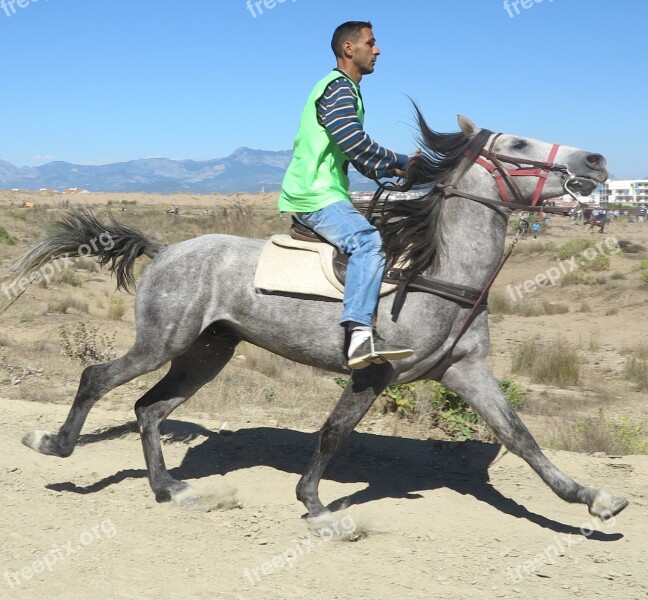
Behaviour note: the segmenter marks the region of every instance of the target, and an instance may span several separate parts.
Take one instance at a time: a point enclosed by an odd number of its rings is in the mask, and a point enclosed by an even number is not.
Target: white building
[[[642,205],[648,205],[648,179],[638,179],[636,180],[608,180],[604,185],[601,194],[601,202],[609,204],[618,204],[635,206]]]

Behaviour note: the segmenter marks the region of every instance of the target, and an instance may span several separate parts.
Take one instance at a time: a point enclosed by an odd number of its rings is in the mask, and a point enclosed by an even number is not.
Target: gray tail
[[[13,277],[17,280],[40,268],[53,259],[68,257],[68,258],[95,256],[102,267],[106,265],[116,276],[117,288],[129,292],[134,292],[136,282],[133,273],[134,261],[143,254],[153,259],[167,245],[152,242],[140,231],[120,224],[109,214],[110,224],[106,226],[100,223],[90,209],[84,208],[74,208],[65,212],[61,218],[50,226],[47,233],[16,261],[5,276]]]

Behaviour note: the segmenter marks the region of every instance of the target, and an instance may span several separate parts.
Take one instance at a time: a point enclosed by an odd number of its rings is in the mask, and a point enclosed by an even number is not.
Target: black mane
[[[435,272],[438,268],[439,257],[444,250],[440,215],[445,199],[441,190],[433,188],[430,192],[417,199],[397,201],[385,201],[375,208],[380,215],[376,222],[381,234],[389,263],[401,262],[407,265],[407,271],[412,277],[425,271]],[[479,139],[466,137],[463,132],[439,133],[429,127],[418,107],[414,105],[419,131],[417,139],[422,151],[410,161],[406,176],[407,185],[404,190],[410,189],[414,186],[428,186],[448,181],[455,169],[472,161],[483,145],[484,136],[478,135]]]

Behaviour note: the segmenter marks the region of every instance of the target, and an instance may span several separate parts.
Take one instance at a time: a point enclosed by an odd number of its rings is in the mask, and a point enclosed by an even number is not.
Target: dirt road
[[[441,598],[445,600],[505,598],[539,599],[598,598],[631,600],[648,597],[648,456],[615,457],[549,452],[554,461],[576,479],[628,497],[632,504],[613,523],[603,524],[591,518],[583,506],[569,505],[556,498],[523,462],[509,454],[497,457],[500,446],[473,442],[447,443],[356,432],[325,475],[321,488],[323,501],[348,506],[340,526],[368,534],[356,542],[323,541],[308,534],[293,490],[313,448],[314,433],[255,424],[229,424],[183,419],[168,423],[164,453],[173,474],[191,482],[199,491],[231,498],[234,487],[241,507],[207,512],[187,512],[170,505],[156,505],[148,486],[139,440],[130,413],[97,407],[90,416],[80,446],[68,460],[39,455],[20,444],[21,435],[33,429],[57,429],[67,414],[67,406],[15,400],[2,400],[0,441],[3,458],[0,474],[4,542],[0,548],[0,598],[35,599],[278,599]]]

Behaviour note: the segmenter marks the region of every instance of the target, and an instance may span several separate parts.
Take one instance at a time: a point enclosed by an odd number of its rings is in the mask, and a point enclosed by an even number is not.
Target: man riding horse
[[[349,367],[353,369],[363,368],[374,362],[401,360],[412,355],[413,349],[388,343],[373,332],[372,326],[385,266],[385,259],[380,232],[350,203],[348,170],[349,161],[362,174],[372,178],[402,175],[409,162],[408,156],[396,153],[377,144],[363,131],[364,107],[359,85],[363,76],[372,73],[380,51],[376,43],[370,22],[354,21],[344,23],[335,30],[331,44],[338,66],[316,84],[308,99],[302,114],[291,163],[284,178],[278,205],[280,212],[295,212],[297,219],[349,256],[340,325],[346,326],[348,343],[347,354]]]

